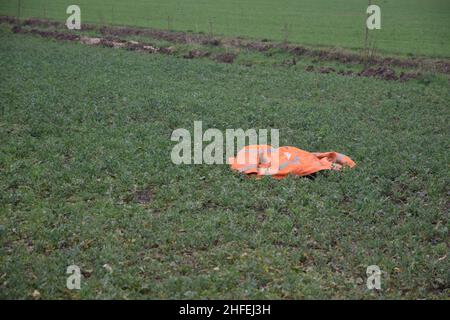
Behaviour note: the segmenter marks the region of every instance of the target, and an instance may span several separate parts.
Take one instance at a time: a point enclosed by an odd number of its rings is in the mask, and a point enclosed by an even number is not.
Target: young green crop
[[[448,174],[449,98],[448,82],[437,79],[430,81],[390,82],[367,78],[310,73],[288,68],[220,64],[209,60],[192,60],[59,42],[26,35],[14,35],[2,27],[0,51],[0,103],[1,107],[0,128],[0,297],[5,298],[32,298],[36,289],[42,298],[423,298],[448,298]],[[281,145],[291,145],[312,151],[335,150],[350,155],[357,163],[357,168],[341,173],[318,174],[315,179],[299,178],[254,180],[234,173],[225,165],[175,166],[170,159],[172,131],[177,128],[191,129],[195,120],[202,120],[205,128],[280,128]],[[380,293],[368,291],[365,284],[366,266],[377,264],[384,273]],[[80,291],[66,289],[66,267],[77,264],[83,273]]]

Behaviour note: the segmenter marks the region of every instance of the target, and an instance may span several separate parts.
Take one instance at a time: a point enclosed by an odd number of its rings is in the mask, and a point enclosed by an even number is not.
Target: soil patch
[[[142,204],[146,204],[150,203],[153,199],[154,198],[154,194],[152,190],[149,188],[145,188],[147,189],[140,190],[135,192],[134,194],[134,198],[135,202]]]
[[[224,63],[227,63],[232,64],[237,56],[235,53],[223,53],[221,54],[216,54],[213,58],[213,60]]]

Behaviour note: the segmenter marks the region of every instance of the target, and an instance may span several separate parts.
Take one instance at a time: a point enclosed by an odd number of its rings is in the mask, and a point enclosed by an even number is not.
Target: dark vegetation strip
[[[99,31],[104,35],[125,36],[133,35],[148,36],[156,39],[179,43],[196,43],[206,45],[214,45],[218,46],[223,45],[239,48],[243,48],[260,52],[265,52],[275,49],[290,53],[297,57],[301,56],[315,58],[324,61],[334,61],[346,64],[355,64],[375,65],[387,67],[420,68],[441,73],[450,74],[450,61],[419,58],[410,59],[389,57],[374,56],[366,57],[357,53],[346,52],[342,50],[334,49],[313,49],[302,46],[264,41],[258,41],[236,38],[227,38],[219,39],[206,35],[151,29],[147,29],[124,27],[120,27],[102,26]]]
[[[12,32],[16,33],[38,35],[45,38],[52,38],[58,40],[74,41],[89,45],[98,45],[110,48],[123,48],[132,51],[137,51],[151,53],[170,54],[174,54],[176,49],[172,47],[161,47],[155,46],[149,43],[141,42],[110,37],[99,38],[95,37],[82,36],[65,32],[52,31],[35,29],[25,29],[17,25],[12,27]],[[208,57],[217,62],[229,63],[233,63],[236,56],[234,53],[225,53],[211,54],[208,52],[201,52],[197,50],[193,50],[183,57],[191,59],[202,57]]]
[[[299,56],[311,57],[326,61],[335,61],[343,63],[373,65],[408,68],[422,68],[426,70],[450,74],[450,61],[446,59],[434,59],[421,57],[409,58],[373,56],[367,57],[358,53],[350,52],[337,49],[318,49],[284,43],[273,42],[266,40],[258,41],[241,38],[219,38],[204,34],[187,32],[159,30],[160,29],[131,27],[100,26],[92,24],[83,24],[81,29],[86,31],[93,30],[99,31],[102,35],[119,36],[127,36],[131,35],[142,36],[148,36],[159,40],[163,40],[176,43],[193,43],[205,45],[213,45],[218,46],[225,45],[240,48],[244,48],[261,52],[265,52],[274,49],[279,49],[293,54]],[[0,16],[0,22],[4,22],[17,25],[28,26],[61,27],[66,27],[63,22],[38,19],[29,19],[21,21],[13,17],[5,16]]]
[[[422,58],[408,59],[385,57],[369,57],[369,60],[358,54],[334,50],[314,49],[278,43],[252,41],[238,38],[232,39],[218,39],[209,35],[151,29],[123,27],[100,26],[89,24],[83,24],[82,31],[98,31],[104,37],[100,38],[82,36],[65,32],[23,28],[24,27],[38,27],[66,28],[63,22],[35,19],[29,19],[21,21],[15,18],[6,16],[0,16],[0,23],[7,23],[13,26],[11,30],[15,33],[27,33],[60,40],[77,41],[89,45],[99,45],[112,48],[124,48],[128,50],[164,54],[174,54],[176,49],[172,47],[159,47],[149,43],[120,39],[119,36],[147,36],[159,40],[163,40],[174,43],[188,44],[192,43],[204,45],[223,46],[247,49],[260,52],[266,52],[273,49],[277,49],[293,54],[293,59],[284,65],[295,65],[299,56],[316,58],[323,61],[336,61],[346,64],[364,64],[365,68],[361,72],[345,71],[337,71],[331,67],[323,67],[315,68],[312,64],[304,69],[309,72],[330,73],[336,73],[343,76],[352,76],[373,77],[384,80],[391,80],[406,81],[417,78],[421,75],[420,72],[402,72],[398,75],[391,67],[416,68],[443,73],[450,74],[450,62],[443,60],[427,60]],[[187,59],[202,58],[206,57],[218,62],[233,63],[238,54],[230,52],[212,54],[211,52],[196,50],[192,50],[182,56]]]

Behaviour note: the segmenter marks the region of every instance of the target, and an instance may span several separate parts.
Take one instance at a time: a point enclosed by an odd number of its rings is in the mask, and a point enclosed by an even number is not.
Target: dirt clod
[[[102,40],[101,38],[97,38],[87,37],[82,36],[80,39],[80,42],[84,44],[91,45],[96,45],[100,44]]]
[[[210,54],[211,53],[198,50],[192,50],[187,53],[188,54],[183,55],[184,58],[189,59],[204,57],[206,57],[210,55]]]
[[[142,204],[146,204],[150,203],[153,199],[154,195],[152,190],[149,188],[145,188],[147,189],[140,190],[134,193],[134,200],[139,203]]]
[[[401,72],[400,77],[399,75],[399,80],[402,82],[408,81],[412,79],[417,79],[421,74],[418,72]]]
[[[16,25],[17,26],[13,26],[11,30],[13,33],[19,33],[23,30],[22,29],[20,26]]]
[[[233,53],[221,53],[223,54],[218,54],[214,56],[214,60],[220,62],[232,64],[234,61],[237,55]]]
[[[381,67],[376,67],[374,68],[370,67],[365,69],[358,73],[359,76],[368,77],[374,77],[385,80],[398,80],[398,78],[394,70],[390,68],[383,66]]]
[[[206,45],[218,46],[221,45],[221,41],[217,39],[211,38],[213,39],[206,39],[202,40],[201,44]]]
[[[322,67],[320,68],[319,68],[318,72],[320,73],[324,73],[326,74],[335,72],[335,69],[331,67]]]
[[[340,75],[347,76],[349,76],[353,75],[353,71],[349,70],[341,70],[337,72]]]

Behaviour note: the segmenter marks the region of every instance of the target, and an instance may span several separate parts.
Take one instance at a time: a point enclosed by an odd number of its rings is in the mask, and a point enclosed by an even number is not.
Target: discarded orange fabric
[[[232,169],[250,175],[255,175],[260,176],[269,175],[277,179],[281,179],[289,175],[307,176],[319,171],[326,170],[341,170],[344,165],[352,168],[356,165],[354,161],[347,156],[336,152],[312,153],[294,147],[288,146],[277,148],[273,148],[269,145],[251,145],[245,147],[239,151],[236,157],[231,157],[227,160]]]

